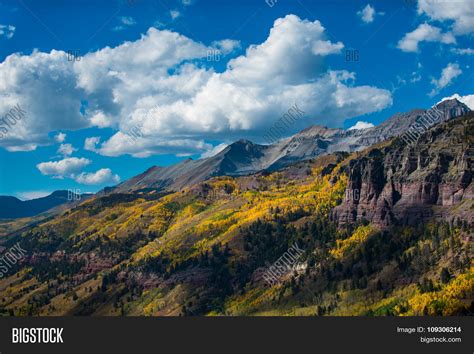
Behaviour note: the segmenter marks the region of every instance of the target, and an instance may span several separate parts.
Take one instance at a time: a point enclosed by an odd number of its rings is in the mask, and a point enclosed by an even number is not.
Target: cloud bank
[[[435,25],[424,23],[419,25],[414,31],[407,33],[398,43],[398,48],[405,52],[419,52],[418,44],[421,42],[438,42],[446,44],[452,44],[456,43],[456,36],[471,35],[474,31],[474,1],[470,0],[457,0],[453,1],[443,0],[418,0],[417,13],[428,22],[435,23]],[[444,34],[438,24],[448,28]],[[469,49],[466,51],[461,50],[460,54],[468,54]]]
[[[452,28],[454,33],[460,35],[468,34],[474,32],[474,2],[471,0],[457,0],[453,1],[441,0],[418,0],[418,13],[426,15],[431,19],[437,21],[447,21],[452,23]]]
[[[303,20],[293,14],[275,21],[264,43],[249,46],[243,54],[229,61],[224,72],[217,72],[205,65],[208,52],[216,49],[231,51],[239,46],[239,42],[232,40],[219,41],[207,46],[174,32],[151,28],[138,40],[124,43],[114,48],[107,47],[84,55],[81,61],[68,62],[66,53],[56,50],[46,53],[36,51],[29,55],[12,54],[0,66],[0,94],[9,93],[8,97],[0,102],[0,114],[19,102],[29,113],[0,144],[11,151],[28,148],[50,143],[48,133],[61,130],[77,130],[94,126],[101,128],[109,127],[117,130],[113,136],[102,142],[95,137],[85,143],[88,148],[102,155],[115,156],[126,154],[141,157],[164,153],[184,155],[204,152],[213,149],[208,140],[227,141],[233,137],[252,137],[258,142],[267,128],[273,125],[283,112],[296,103],[308,114],[292,128],[296,131],[314,123],[340,127],[346,119],[382,110],[392,103],[391,92],[371,86],[355,86],[356,74],[343,70],[327,70],[323,60],[327,55],[338,55],[345,44],[327,40],[324,28],[319,21]],[[141,134],[131,139],[128,133],[138,128]],[[86,112],[81,111],[82,101],[88,102]]]

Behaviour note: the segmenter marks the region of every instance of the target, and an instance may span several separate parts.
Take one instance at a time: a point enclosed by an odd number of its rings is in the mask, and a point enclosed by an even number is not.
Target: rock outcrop
[[[364,219],[382,225],[390,225],[396,223],[412,225],[426,221],[435,216],[450,219],[457,218],[464,219],[473,224],[474,220],[468,220],[474,194],[473,177],[474,127],[474,113],[470,112],[466,115],[435,126],[422,135],[414,145],[406,145],[401,138],[396,138],[392,142],[372,147],[366,152],[348,162],[343,168],[350,178],[343,203],[334,210],[333,217],[341,223],[350,223]]]

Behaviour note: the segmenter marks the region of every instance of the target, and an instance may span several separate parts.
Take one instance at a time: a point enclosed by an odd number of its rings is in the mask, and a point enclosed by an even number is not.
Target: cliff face
[[[473,223],[471,210],[474,188],[472,183],[473,167],[474,114],[471,112],[464,116],[439,125],[429,130],[414,145],[407,145],[399,138],[383,146],[375,147],[348,162],[343,168],[350,178],[343,203],[334,210],[333,217],[343,224],[364,219],[382,225],[398,223],[412,225],[425,221],[434,216],[450,219],[459,217]]]

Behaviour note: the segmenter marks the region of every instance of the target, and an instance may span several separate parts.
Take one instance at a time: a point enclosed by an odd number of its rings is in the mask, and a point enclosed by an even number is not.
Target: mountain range
[[[99,195],[110,193],[124,193],[146,191],[176,191],[216,176],[238,176],[247,175],[262,171],[276,171],[297,162],[315,158],[320,155],[343,151],[348,152],[360,151],[370,146],[387,140],[403,133],[428,111],[421,109],[415,109],[407,113],[396,114],[378,126],[359,130],[332,129],[319,126],[312,126],[290,137],[269,145],[259,145],[243,139],[231,144],[214,156],[197,160],[187,159],[177,164],[165,167],[153,166],[141,174],[131,178],[114,187],[109,187],[100,192]],[[16,218],[36,215],[62,204],[68,203],[67,196],[67,191],[57,191],[46,197],[25,201],[9,196],[0,196],[0,218]],[[434,106],[442,112],[440,123],[471,111],[466,105],[452,98]],[[72,198],[77,201],[82,198]]]
[[[153,166],[145,172],[126,181],[106,191],[117,193],[154,189],[159,190],[175,191],[216,176],[241,176],[263,171],[275,171],[297,162],[315,158],[319,155],[333,153],[339,151],[349,152],[360,151],[374,144],[379,143],[403,133],[421,117],[428,110],[416,109],[407,113],[395,115],[378,126],[366,129],[356,130],[331,129],[319,126],[312,126],[290,137],[269,145],[259,145],[247,140],[240,140],[231,144],[214,156],[197,160],[187,159],[175,165],[164,167]],[[441,102],[435,107],[443,113],[438,121],[442,122],[471,111],[465,104],[454,99]]]
[[[153,167],[142,174],[79,203],[57,210],[46,218],[10,224],[8,234],[0,239],[3,250],[19,245],[27,254],[0,277],[0,315],[29,316],[81,315],[116,316],[240,315],[353,316],[467,315],[474,310],[474,272],[472,268],[472,239],[474,235],[473,173],[474,113],[454,99],[437,105],[443,114],[438,123],[425,129],[416,141],[408,145],[401,137],[426,111],[417,110],[395,116],[377,127],[357,131],[311,127],[285,140],[266,146],[243,140],[236,142],[214,156],[200,160],[190,160],[165,168]],[[299,250],[291,265],[282,263],[293,249]]]

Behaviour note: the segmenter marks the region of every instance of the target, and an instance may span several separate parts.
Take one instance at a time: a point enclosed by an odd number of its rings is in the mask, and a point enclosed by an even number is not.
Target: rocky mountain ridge
[[[234,176],[247,175],[261,171],[274,171],[285,167],[297,162],[315,158],[320,155],[342,151],[349,152],[360,151],[370,146],[387,140],[403,133],[428,110],[415,109],[407,113],[395,115],[378,126],[362,130],[353,130],[333,129],[317,126],[309,127],[291,137],[270,145],[259,145],[243,139],[231,144],[214,156],[208,158],[197,160],[188,159],[172,166],[162,167],[155,166],[139,175],[121,183],[110,191],[116,193],[122,193],[150,189],[175,191],[216,176]],[[442,112],[439,122],[443,122],[471,111],[468,107],[455,99],[441,102],[435,107]]]

